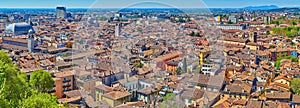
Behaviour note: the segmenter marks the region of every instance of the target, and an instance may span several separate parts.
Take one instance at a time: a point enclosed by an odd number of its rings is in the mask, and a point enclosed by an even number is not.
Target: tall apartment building
[[[56,18],[66,18],[66,8],[64,7],[56,7]]]
[[[53,75],[55,77],[53,78],[55,82],[54,85],[53,89],[49,90],[48,93],[52,93],[56,95],[58,99],[60,99],[64,97],[64,92],[70,91],[75,89],[76,88],[75,83],[74,75],[75,75],[73,71],[66,71],[62,72],[58,72]]]

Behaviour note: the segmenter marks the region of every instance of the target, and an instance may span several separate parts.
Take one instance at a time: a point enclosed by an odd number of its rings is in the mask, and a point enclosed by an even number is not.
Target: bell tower
[[[119,37],[120,35],[120,30],[121,26],[120,23],[117,23],[115,26],[115,37]]]
[[[33,52],[34,50],[35,43],[34,40],[34,33],[32,29],[31,28],[28,32],[28,41],[27,46],[28,48],[28,52]]]

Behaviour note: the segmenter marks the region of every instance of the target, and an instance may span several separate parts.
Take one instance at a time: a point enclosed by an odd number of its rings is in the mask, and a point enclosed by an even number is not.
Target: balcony
[[[49,93],[53,93],[57,91],[54,89],[49,90],[47,92]]]
[[[64,79],[63,81],[64,83],[72,81],[69,79]]]
[[[68,88],[65,88],[63,91],[65,92],[70,91],[72,90]]]
[[[72,86],[69,84],[64,84],[63,87],[64,88]]]

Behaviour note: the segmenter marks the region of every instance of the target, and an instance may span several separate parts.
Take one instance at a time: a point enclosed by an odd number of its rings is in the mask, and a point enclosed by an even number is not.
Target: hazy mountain
[[[275,9],[280,8],[278,6],[274,5],[267,5],[263,6],[248,6],[243,8],[245,9],[258,10],[264,10]]]
[[[267,10],[265,11],[274,12],[289,12],[298,13],[300,10],[299,8],[295,7],[283,7],[285,8],[280,8]]]

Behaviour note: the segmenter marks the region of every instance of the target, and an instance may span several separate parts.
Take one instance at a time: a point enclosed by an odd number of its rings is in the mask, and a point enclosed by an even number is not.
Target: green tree
[[[285,56],[287,57],[282,57],[277,59],[275,63],[275,67],[278,69],[279,69],[281,64],[280,63],[282,60],[287,59],[291,60],[293,62],[298,62],[298,58],[297,57],[289,56]]]
[[[35,25],[30,21],[30,25],[33,26]]]
[[[179,106],[176,102],[176,95],[172,93],[168,93],[163,99],[162,106],[162,108],[179,108]]]
[[[288,37],[293,37],[297,36],[297,32],[287,32],[286,35]]]
[[[57,98],[55,96],[47,94],[48,93],[37,93],[39,94],[35,94],[31,96],[26,99],[21,103],[21,107],[26,108],[57,108],[59,107],[57,103]]]
[[[12,59],[8,56],[6,52],[3,51],[5,50],[0,50],[0,61],[4,62],[4,63],[12,65]]]
[[[291,45],[294,46],[297,44],[293,42],[292,43],[291,41]]]
[[[0,93],[0,101],[1,99],[0,106],[3,107],[7,106],[12,107],[17,107],[18,105],[18,101],[29,96],[31,92],[29,87],[26,81],[26,77],[25,73],[20,72],[17,66],[13,64],[11,58],[2,50],[0,50],[0,69],[1,79],[0,88],[1,86]]]
[[[273,21],[270,23],[278,25],[280,24],[280,22],[276,20],[277,21]]]
[[[291,92],[296,93],[294,94],[299,94],[300,92],[300,78],[293,78],[291,82]]]
[[[5,78],[5,74],[4,73],[0,73],[0,107],[3,108],[11,106],[8,104],[10,104],[8,100],[4,98],[4,93],[3,95],[6,80]]]
[[[51,76],[48,72],[41,70],[37,70],[39,71],[34,71],[31,75],[29,83],[32,88],[38,90],[40,92],[45,92],[50,89],[53,88],[54,81]]]
[[[189,18],[187,18],[187,22],[190,22],[192,20]]]
[[[179,18],[179,22],[182,23],[186,22],[185,21],[183,18]]]
[[[0,50],[0,108],[5,108],[28,107],[32,108],[39,107],[37,108],[50,107],[56,107],[57,105],[56,101],[57,102],[56,98],[53,97],[49,98],[50,94],[42,94],[40,93],[36,90],[30,89],[27,78],[26,74],[20,71],[17,66],[12,63],[12,59],[9,57],[7,53],[2,50]],[[33,105],[33,103],[36,103],[36,106],[31,106],[29,105]],[[41,98],[36,98],[39,97]]]
[[[141,68],[143,67],[143,64],[139,62],[132,64],[136,67]]]
[[[277,47],[273,45],[270,45],[269,49],[270,47],[270,49],[275,48]]]
[[[278,19],[282,20],[285,19],[285,16],[282,16]]]
[[[190,34],[190,36],[195,36],[195,32],[193,30]]]
[[[267,30],[266,35],[270,35],[270,31],[268,31]]]
[[[196,33],[195,36],[200,37],[200,33]]]
[[[283,36],[292,37],[298,36],[298,33],[300,29],[300,27],[295,26],[291,26],[289,27],[275,28],[272,29],[272,31],[276,34]]]
[[[176,74],[179,75],[183,72],[182,71],[181,67],[178,67],[176,70]]]

